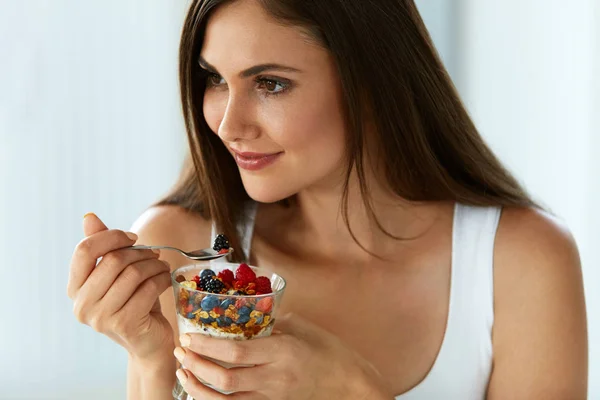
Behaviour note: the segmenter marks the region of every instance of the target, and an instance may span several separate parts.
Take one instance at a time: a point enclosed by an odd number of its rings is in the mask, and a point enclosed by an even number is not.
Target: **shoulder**
[[[183,250],[194,250],[200,248],[210,247],[211,222],[198,214],[175,205],[165,205],[152,207],[148,209],[138,217],[132,226],[131,231],[135,232],[139,237],[138,243],[149,245],[165,245],[177,247]],[[171,253],[168,257],[165,251],[164,257],[170,262],[175,260],[171,260]]]
[[[575,240],[565,225],[556,218],[540,210],[507,208],[502,213],[497,233],[494,254],[494,326],[493,330],[494,370],[490,384],[489,398],[535,398],[544,394],[555,393],[548,398],[579,398],[585,390],[587,371],[587,333],[583,287],[580,260]]]
[[[579,275],[580,269],[580,260],[576,243],[571,233],[564,223],[544,211],[528,208],[505,208],[502,212],[497,232],[494,255],[496,275],[500,278],[506,280],[521,281],[525,284],[540,283],[539,279],[549,284],[553,281],[560,282],[560,278]],[[536,279],[531,282],[527,279]]]

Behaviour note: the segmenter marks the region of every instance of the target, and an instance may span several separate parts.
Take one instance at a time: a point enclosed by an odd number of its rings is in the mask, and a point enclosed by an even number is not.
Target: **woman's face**
[[[208,125],[221,139],[237,162],[243,183],[250,197],[259,202],[275,202],[309,188],[329,187],[338,183],[344,170],[345,132],[340,83],[333,60],[326,50],[311,42],[299,28],[283,26],[271,18],[255,0],[240,0],[218,8],[209,19],[199,61],[202,67],[210,72],[204,97],[203,110]]]

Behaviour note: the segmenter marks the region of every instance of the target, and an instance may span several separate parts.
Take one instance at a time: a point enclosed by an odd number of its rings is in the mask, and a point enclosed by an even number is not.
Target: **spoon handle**
[[[181,252],[181,250],[173,247],[167,246],[157,246],[139,245],[129,246],[130,249],[136,249],[141,250],[148,249],[152,250],[153,249],[169,249]]]

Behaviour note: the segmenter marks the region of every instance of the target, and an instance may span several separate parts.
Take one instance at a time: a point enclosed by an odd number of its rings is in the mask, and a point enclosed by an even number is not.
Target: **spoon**
[[[138,245],[134,245],[127,248],[134,249],[140,249],[138,250],[147,249],[164,249],[177,251],[187,258],[194,260],[210,260],[217,259],[230,254],[233,252],[233,248],[227,249],[227,252],[218,252],[210,248],[195,250],[190,252],[186,252],[177,248],[169,246],[156,246]]]

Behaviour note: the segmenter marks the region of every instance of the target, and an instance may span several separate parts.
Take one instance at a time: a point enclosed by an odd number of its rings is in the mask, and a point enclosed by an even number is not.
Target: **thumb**
[[[108,227],[93,213],[88,213],[84,216],[83,223],[83,230],[86,237],[90,236],[101,231],[108,230]]]

